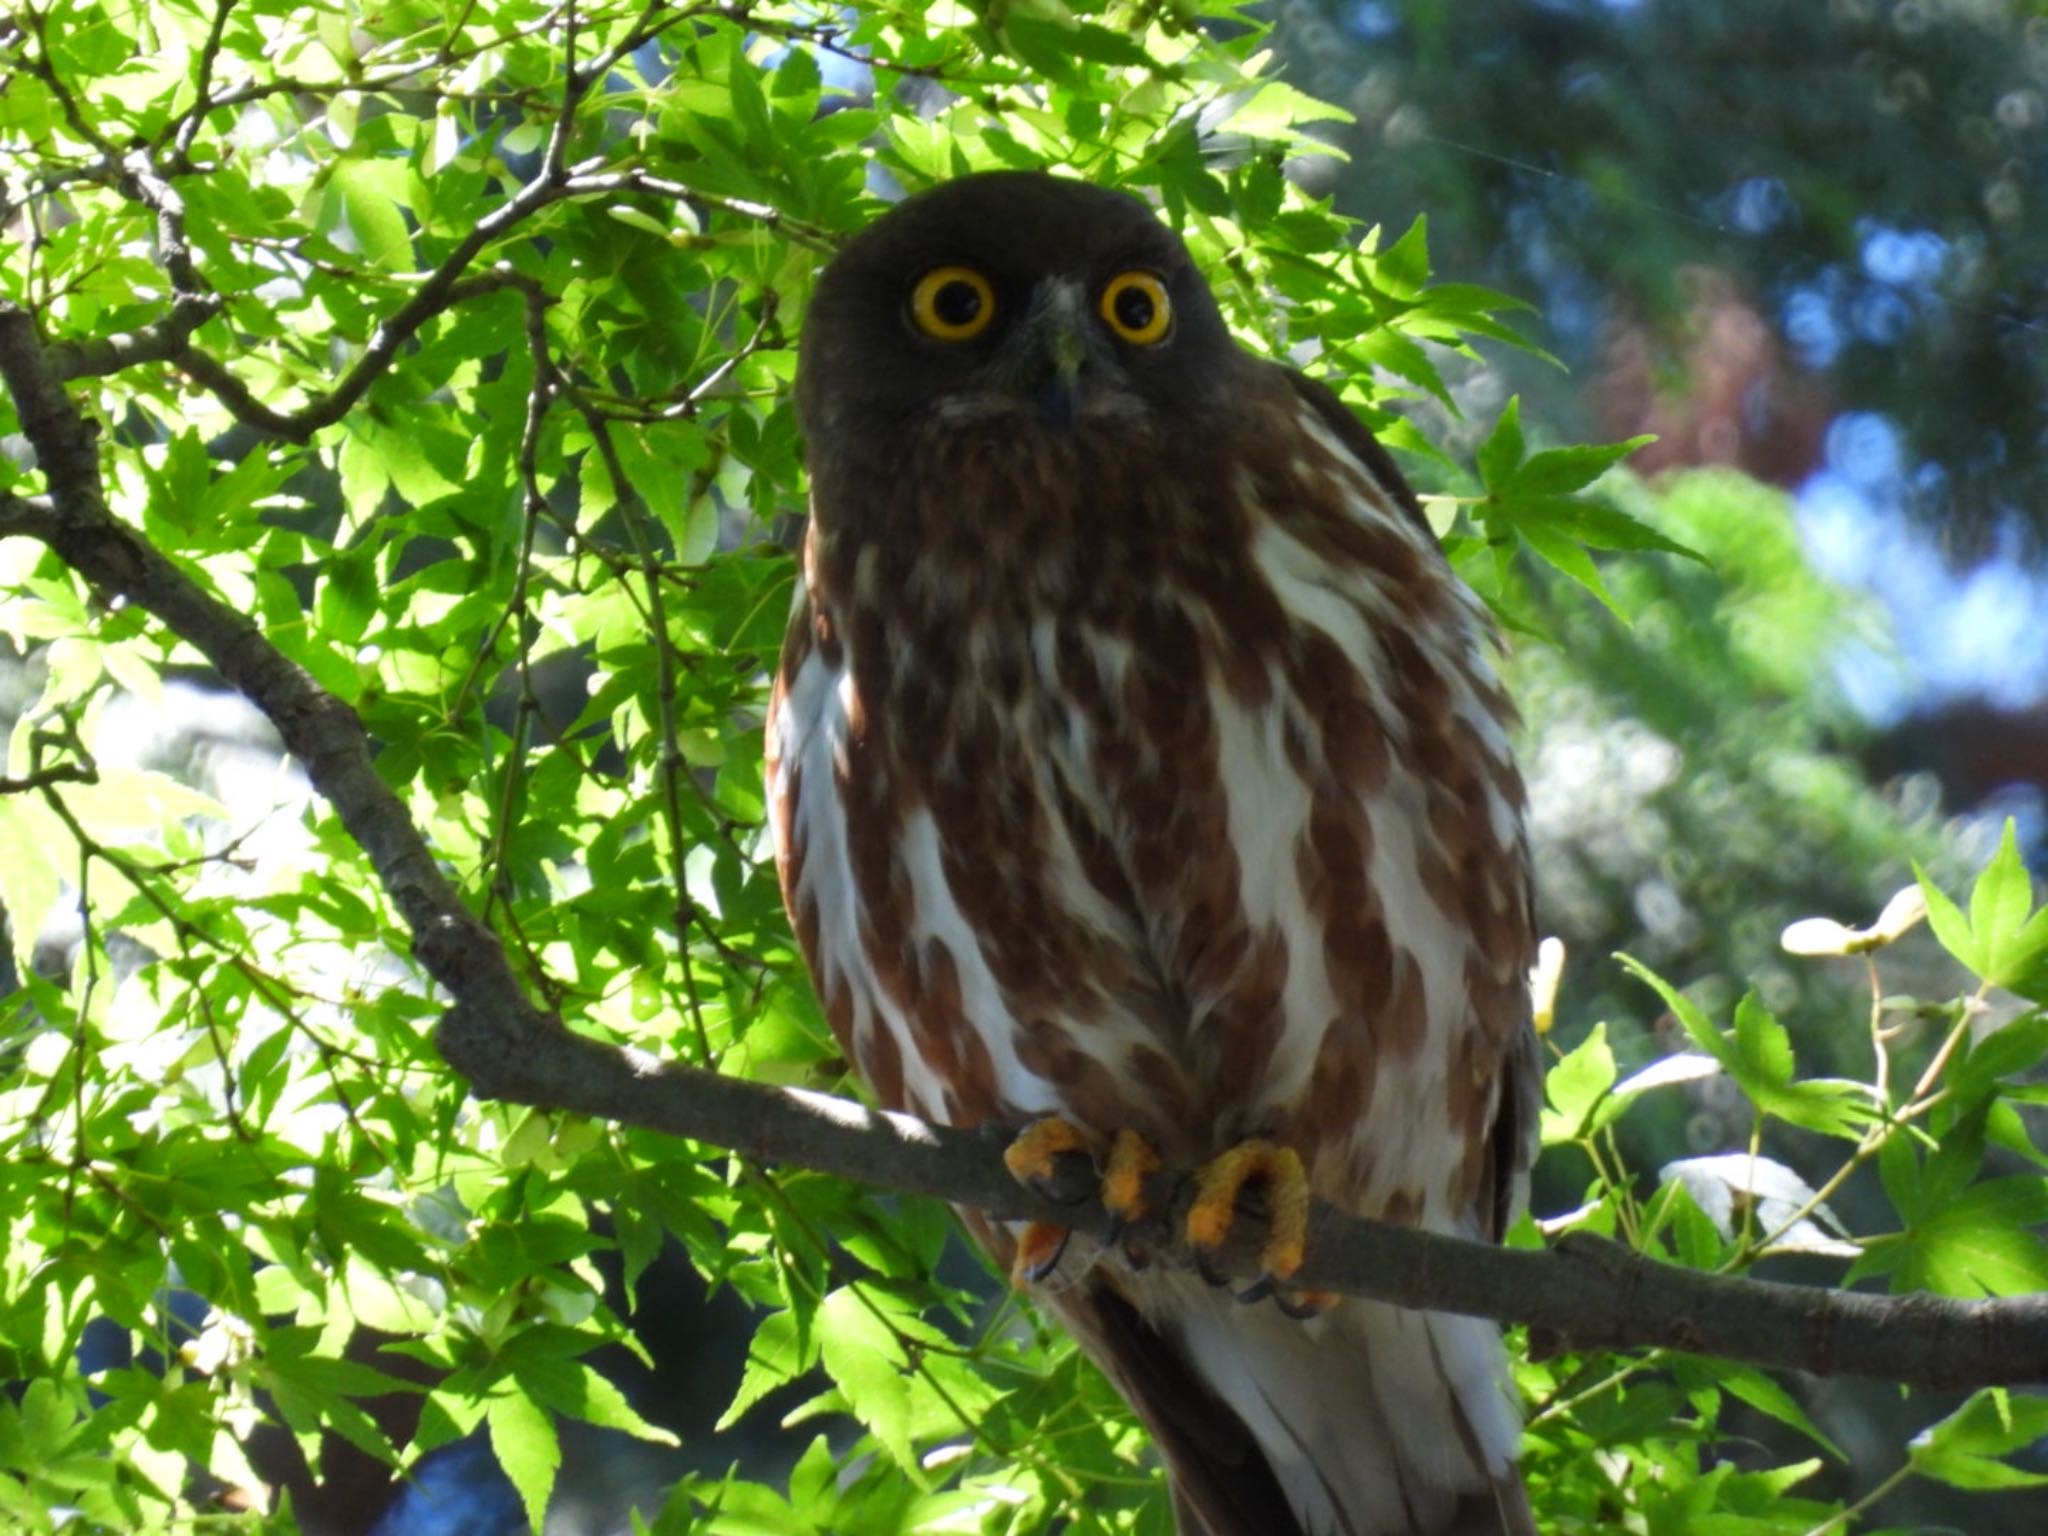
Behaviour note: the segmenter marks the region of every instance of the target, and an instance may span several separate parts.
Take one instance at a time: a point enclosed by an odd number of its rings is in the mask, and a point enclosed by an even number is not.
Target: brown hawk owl
[[[1451,572],[1394,462],[1327,389],[1238,347],[1181,242],[1134,197],[1040,174],[969,176],[907,200],[848,243],[822,276],[803,333],[797,394],[813,486],[801,603],[785,645],[767,732],[773,819],[785,899],[832,1028],[882,1104],[957,1125],[1014,1123],[1013,1167],[1032,1177],[1065,1150],[1104,1158],[1106,1203],[1135,1218],[1148,1168],[1199,1168],[1191,1242],[1220,1242],[1247,1182],[1268,1188],[1267,1278],[1244,1300],[1113,1245],[1082,1255],[1046,1232],[967,1219],[995,1255],[1016,1264],[1143,1416],[1164,1455],[1187,1536],[1377,1536],[1534,1530],[1512,1462],[1519,1429],[1497,1330],[1485,1321],[1290,1292],[1310,1193],[1356,1213],[1497,1240],[1529,1160],[1537,1070],[1525,988],[1533,927],[1520,786],[1482,608]]]

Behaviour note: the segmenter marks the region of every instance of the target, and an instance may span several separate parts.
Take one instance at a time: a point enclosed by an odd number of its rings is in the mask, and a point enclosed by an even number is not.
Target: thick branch
[[[498,938],[463,907],[403,807],[375,774],[360,719],[272,647],[249,620],[212,597],[105,507],[92,429],[68,399],[26,313],[0,308],[0,372],[49,484],[48,497],[0,496],[0,533],[38,537],[89,580],[151,611],[261,708],[369,857],[413,936],[415,954],[455,1001],[437,1037],[445,1059],[485,1097],[580,1112],[981,1209],[1000,1219],[1048,1219],[1103,1235],[1106,1216],[1092,1198],[1057,1206],[1013,1182],[1001,1161],[1001,1133],[947,1130],[813,1094],[771,1088],[655,1060],[571,1033],[524,998]],[[2048,1382],[2048,1297],[1957,1302],[1928,1296],[1882,1297],[1700,1273],[1658,1264],[1598,1239],[1568,1240],[1549,1252],[1505,1250],[1366,1221],[1321,1208],[1301,1284],[1409,1305],[1524,1322],[1575,1348],[1662,1346],[1784,1368],[1863,1375],[1925,1387]],[[1249,1234],[1219,1267],[1247,1277],[1257,1265]],[[1161,1213],[1171,1219],[1188,1195],[1164,1182],[1157,1192]]]
[[[1300,1284],[1317,1289],[1531,1325],[1567,1348],[1660,1347],[1821,1374],[1852,1374],[1933,1389],[2048,1381],[2048,1296],[1962,1302],[1925,1295],[1886,1297],[1711,1274],[1660,1264],[1603,1239],[1574,1236],[1547,1251],[1505,1249],[1361,1219],[1321,1205]],[[457,1003],[438,1035],[443,1053],[484,1097],[578,1112],[707,1142],[762,1159],[827,1171],[868,1184],[941,1198],[1007,1220],[1047,1220],[1104,1236],[1108,1217],[1092,1197],[1057,1206],[1017,1184],[1002,1161],[1006,1131],[957,1131],[810,1092],[772,1088],[618,1050],[550,1027],[510,1048],[501,1024]],[[1241,1234],[1219,1268],[1247,1280],[1258,1271],[1257,1231]],[[1168,1229],[1177,1231],[1192,1190],[1168,1176],[1155,1191]],[[1187,1257],[1168,1247],[1161,1261]]]

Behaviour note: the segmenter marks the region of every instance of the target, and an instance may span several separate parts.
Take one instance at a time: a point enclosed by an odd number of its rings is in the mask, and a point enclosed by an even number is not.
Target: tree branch
[[[196,61],[193,76],[195,99],[191,108],[177,123],[173,148],[175,156],[181,161],[188,160],[193,143],[213,104],[211,97],[212,77],[222,43],[227,20],[237,0],[218,0],[208,34]]]
[[[90,122],[74,94],[57,72],[49,45],[46,14],[31,5],[23,7],[22,13],[26,18],[26,29],[34,34],[38,51],[33,55],[19,54],[20,67],[42,81],[58,104],[68,126],[80,141],[91,145],[110,158],[117,153],[111,140]]]
[[[26,312],[0,306],[0,373],[49,485],[47,497],[0,496],[0,533],[37,537],[87,579],[151,611],[265,712],[372,863],[413,938],[420,964],[455,999],[436,1036],[444,1058],[481,1096],[600,1117],[981,1209],[1000,1220],[1046,1219],[1106,1237],[1107,1217],[1092,1196],[1059,1205],[1015,1183],[1002,1163],[1003,1130],[957,1131],[810,1093],[768,1087],[618,1049],[573,1033],[523,996],[499,938],[464,907],[401,803],[376,775],[360,718],[268,643],[247,618],[213,597],[105,506],[92,426],[76,411]],[[1597,1238],[1570,1237],[1548,1252],[1507,1250],[1364,1220],[1320,1207],[1300,1284],[1402,1304],[1528,1323],[1556,1344],[1581,1349],[1658,1346],[1776,1367],[1861,1375],[1930,1388],[2048,1382],[2048,1296],[1962,1302],[1923,1295],[1885,1297],[1703,1273],[1660,1264]],[[1191,1195],[1184,1181],[1162,1175],[1152,1202],[1171,1232]],[[1256,1233],[1241,1233],[1218,1267],[1245,1277],[1257,1269]],[[1185,1253],[1164,1245],[1161,1260],[1185,1262]]]
[[[471,277],[463,275],[485,247],[545,206],[568,199],[626,191],[702,203],[756,221],[794,241],[828,252],[835,247],[829,234],[766,205],[706,193],[635,170],[593,175],[588,166],[557,167],[554,163],[567,141],[560,131],[550,139],[548,170],[477,224],[421,282],[414,295],[377,326],[363,352],[329,392],[285,413],[260,400],[223,362],[189,345],[171,348],[169,339],[182,325],[185,338],[211,315],[199,306],[220,303],[218,296],[202,289],[183,236],[183,205],[168,182],[154,173],[140,154],[130,157],[123,183],[158,216],[158,245],[179,296],[171,316],[141,337],[75,345],[60,365],[61,377],[112,372],[123,341],[132,361],[170,360],[211,391],[238,420],[268,435],[302,444],[345,415],[396,360],[400,350],[425,324],[457,303],[508,287],[533,288],[534,280],[503,264]]]
[[[221,310],[222,298],[216,293],[178,294],[167,317],[146,325],[136,331],[80,341],[58,343],[50,348],[51,367],[59,380],[109,375],[138,364],[186,358],[192,334]]]
[[[0,530],[37,536],[86,579],[145,608],[205,655],[220,674],[261,709],[364,850],[414,939],[414,952],[431,975],[457,997],[472,997],[512,1024],[532,1013],[494,936],[463,907],[404,808],[376,775],[361,721],[350,706],[317,687],[310,676],[266,641],[249,618],[211,596],[105,505],[93,428],[67,396],[27,312],[0,305],[0,374],[50,489],[47,498],[18,498],[0,510]]]
[[[0,795],[11,795],[39,791],[59,783],[94,783],[97,777],[90,769],[74,764],[60,764],[36,770],[24,776],[14,777],[0,775]]]
[[[772,205],[711,193],[636,169],[571,174],[563,184],[564,196],[584,196],[623,191],[635,191],[676,201],[693,202],[753,220],[797,243],[829,255],[837,249],[838,239],[832,232],[804,221],[791,219]]]
[[[2048,1381],[2048,1296],[1965,1302],[1928,1295],[1880,1296],[1701,1272],[1662,1264],[1601,1238],[1573,1234],[1548,1251],[1506,1249],[1359,1218],[1319,1204],[1299,1285],[1403,1305],[1529,1324],[1554,1346],[1579,1350],[1662,1347],[1776,1368],[1866,1376],[1928,1389]],[[779,1089],[657,1060],[554,1029],[510,1043],[500,1023],[458,1002],[440,1026],[440,1049],[484,1097],[592,1115],[726,1147],[760,1160],[788,1163],[975,1208],[1001,1220],[1048,1220],[1105,1238],[1109,1218],[1090,1193],[1070,1205],[1047,1201],[1015,1182],[1001,1159],[1009,1129],[961,1131],[799,1090]],[[1165,1229],[1177,1232],[1194,1193],[1188,1180],[1168,1173],[1151,1188]],[[1256,1230],[1236,1235],[1218,1268],[1240,1279],[1257,1275]],[[1158,1252],[1161,1261],[1189,1262],[1172,1244]]]
[[[376,330],[368,347],[329,393],[294,411],[282,412],[267,404],[215,357],[188,346],[170,354],[168,359],[213,393],[236,419],[270,436],[302,444],[346,414],[395,360],[400,347],[431,319],[460,302],[508,289],[539,291],[538,281],[503,266],[466,278],[441,281],[441,269]],[[469,249],[464,256],[464,264],[475,251]]]

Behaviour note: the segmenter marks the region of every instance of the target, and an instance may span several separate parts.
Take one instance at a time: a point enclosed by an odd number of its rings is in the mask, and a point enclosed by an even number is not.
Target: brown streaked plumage
[[[769,719],[769,782],[785,898],[833,1030],[882,1102],[956,1124],[1064,1117],[1101,1147],[1128,1128],[1184,1169],[1255,1137],[1298,1152],[1313,1192],[1348,1210],[1498,1239],[1530,1156],[1537,1068],[1522,979],[1534,947],[1520,789],[1483,613],[1448,568],[1393,461],[1327,390],[1236,346],[1179,241],[1135,198],[1047,176],[996,172],[915,196],[850,242],[822,276],[804,331],[798,390],[814,485],[803,598],[790,630]],[[1038,1294],[1128,1396],[1163,1450],[1185,1536],[1471,1536],[1534,1531],[1511,1460],[1518,1426],[1493,1325],[1345,1300],[1303,1321],[1110,1251],[1068,1254]],[[1006,1262],[1017,1235],[968,1215],[970,1227]]]

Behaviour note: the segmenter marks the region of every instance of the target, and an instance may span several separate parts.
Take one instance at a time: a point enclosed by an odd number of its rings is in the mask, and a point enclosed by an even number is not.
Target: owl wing
[[[1168,599],[1139,609],[1122,675],[1123,730],[1152,733],[1158,749],[1096,758],[1132,763],[1129,779],[1098,774],[1092,805],[1118,843],[1153,961],[1188,1014],[1179,1060],[1197,1060],[1194,1123],[1215,1140],[1267,1135],[1299,1149],[1318,1194],[1351,1211],[1472,1237],[1500,1236],[1532,1155],[1538,1071],[1525,987],[1534,934],[1522,791],[1506,736],[1513,713],[1491,670],[1489,623],[1476,598],[1456,580],[1393,460],[1324,387],[1271,370],[1222,473],[1186,476],[1173,493],[1193,501],[1218,482],[1235,493],[1243,543],[1220,573],[1195,556],[1161,576]],[[1485,1321],[1346,1300],[1309,1324],[1235,1302],[1186,1275],[1104,1276],[1047,1298],[1146,1416],[1173,1470],[1184,1531],[1209,1536],[1299,1531],[1318,1536],[1469,1536],[1534,1530],[1511,1460],[1519,1432],[1497,1329]],[[1286,1519],[1267,1506],[1277,1487]]]

